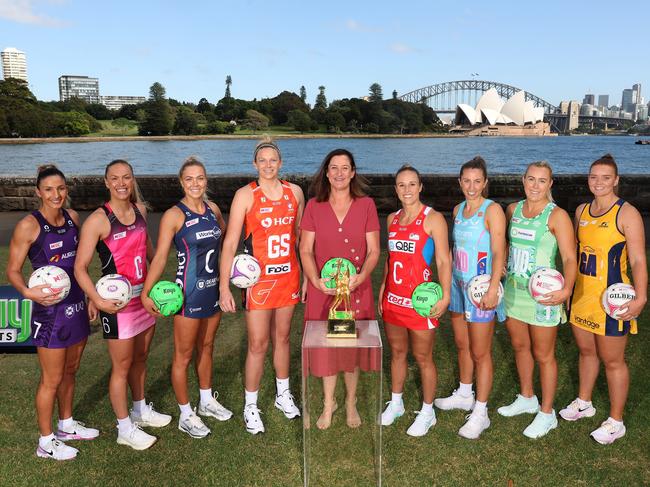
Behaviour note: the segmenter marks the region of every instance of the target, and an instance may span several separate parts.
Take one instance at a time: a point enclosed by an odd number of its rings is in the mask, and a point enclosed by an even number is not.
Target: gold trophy
[[[357,332],[353,313],[350,307],[350,289],[349,285],[350,279],[350,272],[349,267],[342,271],[342,258],[337,259],[335,271],[331,275],[331,279],[336,283],[336,294],[328,314],[328,338],[357,338]],[[336,308],[342,307],[341,310]]]

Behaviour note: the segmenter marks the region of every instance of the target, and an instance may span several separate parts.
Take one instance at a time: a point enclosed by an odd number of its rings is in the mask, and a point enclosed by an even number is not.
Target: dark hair
[[[418,179],[418,181],[421,185],[421,176],[419,171],[414,167],[407,163],[403,165],[397,170],[397,171],[394,176],[395,179],[397,179],[398,175],[406,171],[410,171],[415,173]]]
[[[112,161],[107,165],[105,169],[105,174],[104,176],[107,180],[109,169],[115,165],[121,164],[125,165],[130,169],[131,173],[134,177],[133,191],[130,196],[130,202],[134,204],[141,204],[148,208],[147,202],[143,198],[141,193],[136,179],[134,173],[133,168],[130,163],[125,160],[121,159],[117,159]]]
[[[331,187],[326,175],[331,161],[335,156],[345,156],[350,160],[351,169],[355,172],[350,184],[350,193],[354,199],[366,196],[368,189],[368,185],[366,179],[357,173],[354,158],[351,152],[345,149],[335,149],[328,153],[325,157],[317,173],[315,174],[309,187],[309,194],[315,197],[318,202],[323,202],[328,200],[330,195]]]
[[[594,166],[599,165],[604,165],[613,168],[617,178],[619,174],[618,171],[618,167],[616,162],[614,158],[610,153],[607,153],[601,157],[593,162],[590,166],[590,173]],[[614,193],[618,196],[618,183],[614,188]]]
[[[39,187],[42,180],[48,177],[53,176],[60,176],[66,183],[66,179],[62,171],[58,169],[55,165],[52,164],[40,165],[37,170],[36,185],[37,189]]]
[[[461,167],[459,173],[459,180],[461,179],[463,174],[465,170],[476,169],[481,170],[486,181],[488,181],[487,167],[485,160],[481,156],[477,155],[472,159],[464,163]],[[489,182],[488,182],[482,192],[482,197],[487,198],[488,194]]]

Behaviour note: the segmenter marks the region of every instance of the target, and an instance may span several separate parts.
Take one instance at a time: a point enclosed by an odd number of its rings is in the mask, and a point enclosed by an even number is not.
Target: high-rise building
[[[133,105],[143,103],[147,100],[144,96],[100,96],[101,104],[112,110],[119,110],[122,106],[129,105]]]
[[[587,94],[584,96],[583,103],[583,104],[594,105],[595,105],[595,95],[593,94]]]
[[[634,91],[635,95],[635,97],[634,102],[638,104],[638,103],[642,103],[641,98],[642,100],[641,89],[641,85],[642,84],[638,83],[632,86],[632,90]]]
[[[621,108],[622,112],[633,113],[635,110],[636,100],[635,96],[636,94],[633,89],[624,89],[622,93]]]
[[[570,131],[578,128],[579,122],[580,107],[580,103],[576,101],[570,101],[568,107],[568,125],[567,129]]]
[[[99,83],[98,78],[92,78],[85,76],[63,75],[59,78],[59,87],[60,101],[66,101],[73,96],[85,100],[87,103],[100,104]]]
[[[608,107],[609,105],[609,95],[599,95],[598,100],[598,106],[603,107]]]
[[[28,81],[27,74],[27,66],[25,53],[13,47],[8,47],[1,52],[0,54],[2,65],[4,79],[11,78],[21,79],[27,82]]]

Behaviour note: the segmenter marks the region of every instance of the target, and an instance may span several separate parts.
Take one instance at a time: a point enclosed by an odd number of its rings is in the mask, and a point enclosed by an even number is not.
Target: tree
[[[225,82],[226,84],[226,88],[224,97],[227,98],[231,98],[231,90],[230,88],[232,84],[232,79],[230,75],[227,75],[226,78]]]
[[[149,100],[154,101],[160,101],[165,100],[166,96],[166,91],[164,87],[158,82],[154,82],[151,86],[149,92]]]
[[[381,86],[377,83],[373,83],[370,87],[369,89],[370,93],[369,100],[371,102],[381,102],[383,99],[383,95]]]
[[[328,132],[335,133],[339,133],[346,123],[344,116],[337,110],[330,110],[327,114],[325,118],[325,123],[327,127]]]
[[[320,86],[318,87],[319,91],[319,93],[316,97],[315,103],[314,105],[314,109],[326,109],[327,107],[327,102],[325,94],[325,86]]]
[[[172,132],[174,134],[187,135],[191,135],[199,133],[198,126],[197,114],[188,107],[178,107]]]
[[[110,120],[113,118],[114,112],[109,109],[103,104],[89,104],[85,107],[85,111],[94,118],[98,120]]]
[[[287,124],[293,127],[294,129],[303,133],[310,130],[312,125],[312,119],[308,114],[301,110],[296,110],[289,111],[287,118]]]
[[[293,110],[300,110],[306,113],[309,110],[306,104],[301,100],[299,96],[294,93],[286,91],[282,91],[279,95],[271,99],[270,113],[265,112],[266,116],[271,115],[274,125],[281,125],[287,122],[288,113]]]
[[[299,90],[301,100],[306,104],[307,95],[305,86],[303,84],[300,88],[300,92]]]
[[[250,130],[255,131],[264,129],[268,127],[269,121],[268,117],[257,111],[252,109],[246,111],[246,117],[243,122],[245,127],[249,128]]]
[[[163,100],[151,101],[145,105],[144,112],[144,119],[141,124],[139,130],[140,135],[168,135],[173,128],[174,120],[172,109],[164,98]]]
[[[201,98],[198,103],[196,109],[197,112],[205,115],[206,113],[214,111],[214,107],[211,103],[210,104],[206,98]]]

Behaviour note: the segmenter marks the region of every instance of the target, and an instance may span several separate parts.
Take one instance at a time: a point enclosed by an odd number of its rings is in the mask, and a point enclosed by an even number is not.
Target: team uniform
[[[215,214],[206,202],[204,214],[199,214],[192,211],[180,201],[176,206],[184,213],[184,223],[174,237],[174,243],[177,250],[178,265],[176,275],[176,283],[180,285],[184,293],[183,306],[178,314],[185,317],[194,318],[209,318],[219,311],[219,292],[218,283],[219,273],[218,266],[222,232]]]
[[[256,181],[249,184],[253,192],[253,205],[245,216],[245,251],[260,261],[261,275],[257,283],[244,291],[244,306],[246,310],[265,309],[273,309],[297,304],[300,297],[299,277],[300,273],[296,250],[295,220],[298,212],[298,203],[288,182],[282,180],[283,196],[277,200],[272,200],[266,197]]]
[[[491,322],[496,316],[499,321],[505,321],[505,314],[503,300],[494,310],[482,310],[473,305],[469,299],[466,292],[468,282],[474,277],[492,272],[492,254],[490,233],[486,228],[485,221],[487,209],[494,201],[486,199],[476,212],[470,218],[466,218],[462,215],[466,206],[465,200],[461,203],[456,214],[452,233],[453,249],[452,282],[449,311],[463,314],[466,322]]]
[[[631,283],[627,274],[628,261],[625,236],[618,230],[617,221],[619,212],[625,201],[620,199],[604,214],[597,217],[590,215],[591,204],[586,204],[581,213],[577,231],[579,260],[578,273],[571,301],[570,314],[570,322],[580,328],[598,335],[613,336],[622,336],[628,333],[637,334],[637,320],[623,321],[612,318],[605,313],[601,305],[601,296],[608,286],[617,283]]]
[[[63,208],[64,224],[58,227],[50,224],[37,209],[31,215],[36,219],[40,227],[39,235],[29,248],[28,257],[34,270],[47,265],[54,265],[66,271],[71,281],[71,287],[68,296],[60,302],[51,306],[43,306],[35,302],[33,304],[31,320],[32,340],[37,347],[52,348],[65,348],[73,345],[83,340],[89,336],[90,330],[85,296],[74,276],[74,265],[78,240],[78,228],[67,211]]]
[[[110,222],[110,231],[107,237],[97,243],[97,247],[102,268],[102,275],[119,274],[128,279],[133,289],[133,296],[130,302],[115,314],[100,312],[100,316],[105,339],[125,339],[133,337],[141,333],[155,324],[155,318],[148,313],[143,307],[140,296],[147,271],[147,231],[146,222],[136,205],[132,205],[136,216],[135,222],[127,226],[120,222],[108,203],[101,207]]]
[[[383,320],[393,325],[400,326],[413,330],[422,330],[435,329],[439,324],[438,320],[423,317],[414,311],[412,304],[411,297],[415,287],[423,282],[432,282],[430,265],[433,259],[435,248],[434,241],[426,232],[424,228],[424,221],[433,208],[424,206],[416,218],[409,225],[400,225],[399,220],[402,209],[397,211],[388,228],[388,271],[385,289],[382,299]]]
[[[522,210],[524,201],[520,201],[516,206],[509,225],[509,232],[510,244],[508,258],[504,302],[507,316],[532,325],[541,326],[555,326],[566,321],[566,316],[563,305],[546,306],[534,300],[528,290],[528,282],[533,272],[540,267],[547,267],[555,269],[555,261],[558,247],[557,240],[548,227],[548,221],[552,212],[556,205],[550,201],[538,216],[531,218],[524,217]]]

